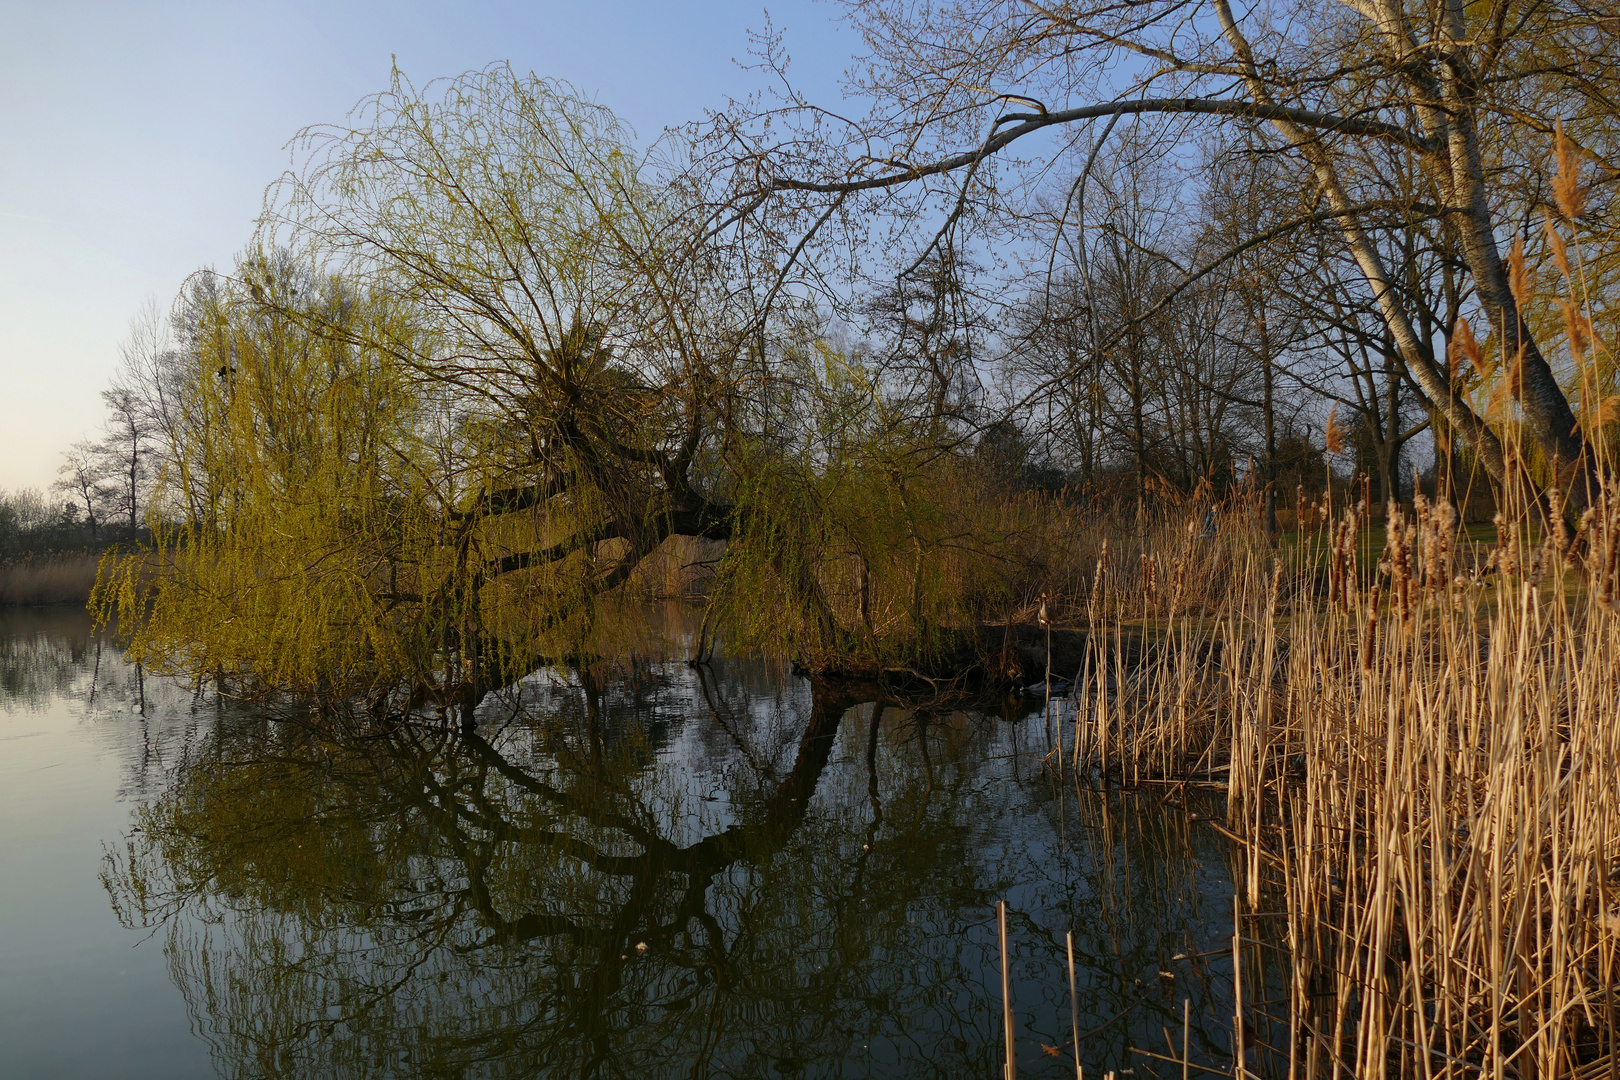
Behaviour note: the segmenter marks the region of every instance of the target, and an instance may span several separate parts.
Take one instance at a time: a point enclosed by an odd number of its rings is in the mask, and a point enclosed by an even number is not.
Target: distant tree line
[[[73,503],[46,496],[36,489],[25,488],[10,492],[0,492],[0,562],[29,555],[85,550],[98,542],[94,534]]]

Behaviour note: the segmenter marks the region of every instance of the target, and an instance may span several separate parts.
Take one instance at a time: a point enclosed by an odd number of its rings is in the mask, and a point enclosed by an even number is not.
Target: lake
[[[1068,708],[894,700],[869,687],[799,679],[782,662],[723,658],[704,668],[644,659],[621,664],[611,678],[547,669],[484,701],[473,734],[424,721],[391,727],[289,707],[272,716],[200,689],[140,675],[76,610],[0,610],[0,1077],[999,1077],[1003,1063],[1002,998],[995,902],[1007,901],[1017,1070],[1022,1077],[1074,1077],[1066,935],[1071,933],[1085,1075],[1181,1076],[1181,1067],[1133,1051],[1178,1055],[1187,1001],[1192,1062],[1230,1073],[1232,851],[1228,841],[1195,817],[1223,813],[1218,796],[1084,785],[1056,769]]]

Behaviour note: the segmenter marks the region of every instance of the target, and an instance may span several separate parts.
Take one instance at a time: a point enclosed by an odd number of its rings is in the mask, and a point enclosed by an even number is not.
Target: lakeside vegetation
[[[114,547],[139,548],[146,539],[144,528],[117,524],[92,526],[70,500],[54,501],[36,490],[25,489],[14,492],[0,492],[0,606],[84,605],[89,601],[103,556]]]

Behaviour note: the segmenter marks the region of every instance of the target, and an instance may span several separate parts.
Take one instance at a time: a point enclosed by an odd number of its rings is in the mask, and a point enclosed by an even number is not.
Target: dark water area
[[[600,682],[566,671],[539,672],[483,703],[477,732],[268,716],[133,670],[76,612],[0,614],[0,1077],[999,1077],[1003,1045],[995,901],[1007,901],[1019,1075],[1074,1077],[1065,935],[1073,932],[1081,1058],[1087,1075],[1181,1076],[1181,1067],[1135,1053],[1179,1054],[1184,1001],[1190,1001],[1192,1061],[1230,1074],[1232,851],[1221,835],[1188,817],[1221,809],[1157,790],[1089,790],[1051,768],[1063,713],[877,701],[855,688],[810,683],[773,662],[637,663]]]

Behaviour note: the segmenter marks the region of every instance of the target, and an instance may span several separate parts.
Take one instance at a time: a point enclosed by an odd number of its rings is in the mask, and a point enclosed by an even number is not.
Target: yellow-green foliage
[[[742,528],[719,572],[717,600],[738,640],[768,648],[792,649],[822,664],[854,659],[901,662],[928,655],[942,643],[941,633],[999,617],[1044,584],[1056,565],[1065,561],[1073,540],[1062,526],[1072,514],[1050,500],[1021,494],[990,468],[960,453],[936,424],[910,417],[889,404],[862,365],[818,343],[810,350],[798,385],[804,434],[791,450],[753,443],[739,452],[738,518]]]
[[[101,610],[142,614],[132,642],[135,657],[160,670],[198,674],[224,670],[279,687],[343,686],[365,671],[391,679],[417,675],[434,650],[392,596],[441,592],[454,555],[437,533],[435,509],[445,496],[429,482],[437,419],[388,349],[364,345],[416,332],[391,304],[294,268],[284,260],[256,260],[243,266],[243,280],[216,290],[197,318],[197,369],[188,390],[189,428],[160,484],[154,528],[159,555],[115,564],[97,591]]]

